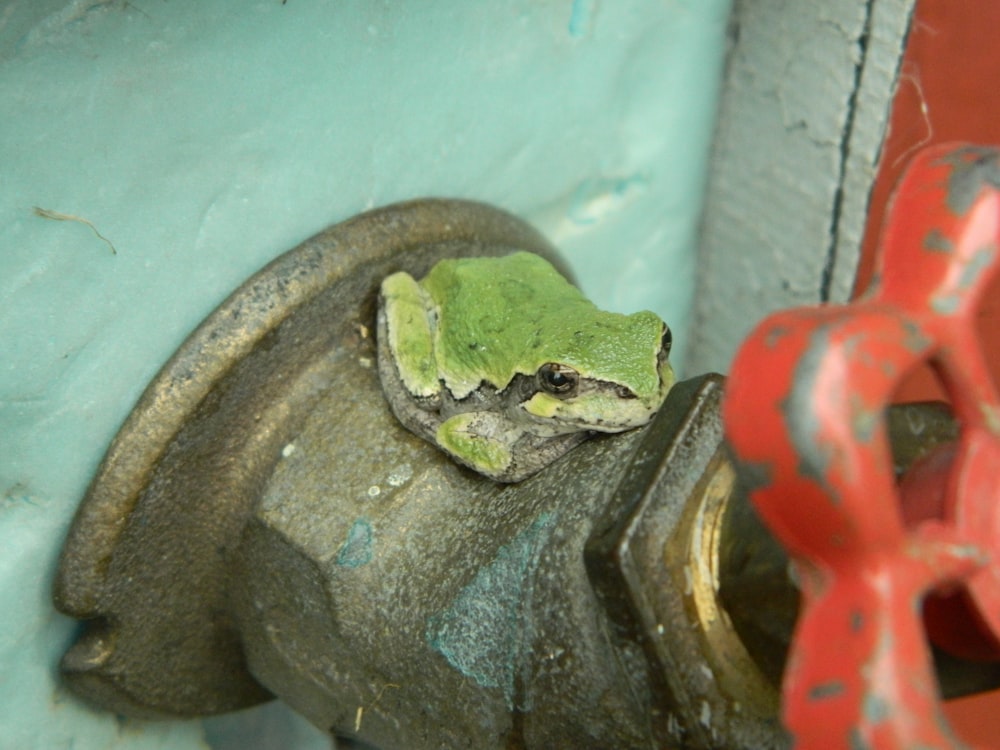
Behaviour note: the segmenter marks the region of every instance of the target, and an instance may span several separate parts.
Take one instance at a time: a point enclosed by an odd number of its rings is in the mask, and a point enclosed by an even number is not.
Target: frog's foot
[[[378,320],[378,342],[381,349],[386,349],[407,392],[416,400],[429,400],[436,397],[440,388],[434,354],[434,331],[428,314],[431,304],[421,287],[410,275],[404,272],[397,272],[383,279],[380,290]],[[422,408],[438,408],[436,403],[432,406]]]
[[[479,472],[498,481],[511,481],[507,475],[513,461],[509,441],[502,426],[502,421],[494,414],[487,412],[468,412],[454,415],[439,425],[436,435],[436,441],[439,446],[458,460]]]

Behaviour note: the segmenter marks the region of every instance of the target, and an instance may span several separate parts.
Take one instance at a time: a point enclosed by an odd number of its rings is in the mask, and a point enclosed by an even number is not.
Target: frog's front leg
[[[469,467],[499,482],[518,482],[535,473],[551,463],[587,438],[587,432],[577,432],[560,435],[536,435],[513,423],[500,413],[489,411],[471,411],[453,415],[438,426],[434,439],[438,446]]]
[[[435,440],[439,446],[462,462],[479,472],[499,481],[512,481],[506,477],[511,467],[513,457],[509,446],[516,440],[505,420],[494,412],[472,411],[457,414],[443,421],[437,429]]]
[[[397,272],[384,279],[381,286],[378,322],[379,326],[379,342],[385,355],[384,359],[391,359],[399,378],[409,395],[420,402],[421,409],[436,409],[438,405],[437,396],[440,387],[434,353],[434,327],[428,316],[433,307],[419,284],[406,272]]]

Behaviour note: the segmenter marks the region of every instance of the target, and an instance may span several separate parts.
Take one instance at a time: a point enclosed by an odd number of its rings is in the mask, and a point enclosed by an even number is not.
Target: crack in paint
[[[875,0],[866,0],[864,7],[865,16],[863,27],[857,42],[859,52],[857,64],[855,64],[853,85],[847,106],[847,110],[839,148],[839,170],[829,232],[830,239],[822,272],[819,293],[819,302],[829,302],[837,256],[837,248],[840,236],[845,191],[844,187],[847,175],[847,164],[850,153],[850,144],[854,129],[862,76],[867,60],[873,17],[873,8]]]

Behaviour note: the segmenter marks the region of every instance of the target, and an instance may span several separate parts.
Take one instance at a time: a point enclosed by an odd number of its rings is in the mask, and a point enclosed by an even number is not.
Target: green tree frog
[[[595,432],[621,432],[647,423],[658,409],[675,379],[668,361],[671,331],[659,317],[649,311],[626,315],[601,311],[542,258],[525,251],[505,256],[440,260],[420,282],[404,271],[391,274],[381,283],[377,324],[378,370],[389,405],[402,424],[467,466],[499,482],[518,482],[543,468]]]

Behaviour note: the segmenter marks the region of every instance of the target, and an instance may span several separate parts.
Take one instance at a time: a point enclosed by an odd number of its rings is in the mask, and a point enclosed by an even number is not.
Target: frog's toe
[[[481,430],[480,418],[475,412],[454,415],[439,426],[436,437],[438,445],[461,462],[483,474],[502,481],[512,461],[512,455],[508,446],[501,440],[489,436]]]

